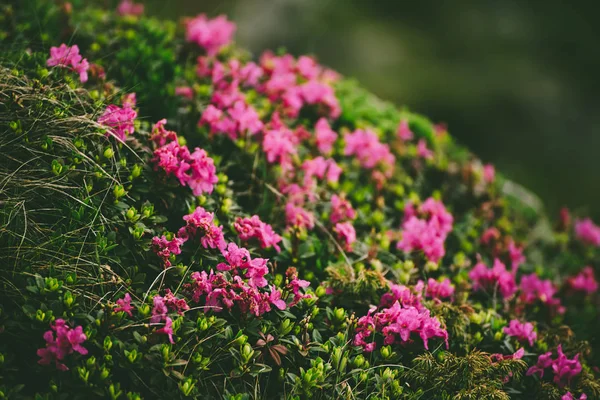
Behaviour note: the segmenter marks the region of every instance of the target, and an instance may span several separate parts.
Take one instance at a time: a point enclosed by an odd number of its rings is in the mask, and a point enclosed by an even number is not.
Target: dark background
[[[147,14],[174,19],[203,12],[212,17],[224,13],[239,26],[235,41],[258,54],[265,49],[276,49],[283,46],[295,55],[313,54],[324,64],[354,78],[382,98],[447,123],[451,134],[487,162],[492,162],[507,176],[537,193],[552,213],[564,205],[600,217],[600,186],[596,177],[600,161],[597,154],[600,147],[600,67],[600,13],[595,1],[569,1],[477,0],[473,1],[297,0],[145,0]]]

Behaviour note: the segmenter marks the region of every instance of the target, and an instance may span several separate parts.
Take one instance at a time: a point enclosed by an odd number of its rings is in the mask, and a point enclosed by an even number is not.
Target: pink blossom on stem
[[[427,148],[427,144],[425,140],[424,139],[420,139],[417,145],[417,155],[422,158],[427,159],[433,159],[434,155],[433,151]]]
[[[172,321],[170,317],[166,317],[165,324],[164,326],[156,331],[157,334],[163,334],[167,335],[170,343],[173,344],[175,343],[173,337]]]
[[[85,356],[89,351],[81,345],[87,338],[83,331],[82,326],[78,326],[73,329],[70,328],[63,319],[56,319],[51,325],[51,330],[45,332],[43,337],[46,342],[46,347],[37,350],[37,355],[41,358],[37,362],[42,365],[48,365],[53,362],[58,370],[65,371],[69,368],[62,362],[67,355],[77,352]]]
[[[208,19],[205,14],[201,14],[189,21],[186,28],[186,40],[197,44],[205,49],[208,55],[212,56],[217,54],[222,48],[230,43],[235,32],[236,28],[235,24],[227,20],[225,16],[221,15],[213,19]]]
[[[118,5],[117,10],[118,14],[123,15],[129,15],[138,16],[144,13],[144,4],[135,3],[130,0],[122,0],[120,4]]]
[[[450,280],[446,278],[440,282],[437,281],[430,277],[427,282],[426,291],[425,293],[427,297],[436,299],[440,299],[450,298],[453,296],[455,289]]]
[[[397,130],[397,134],[400,139],[404,141],[408,141],[413,139],[414,135],[412,131],[410,129],[409,124],[407,120],[402,120],[399,125]]]
[[[249,240],[252,238],[258,239],[262,248],[266,248],[273,247],[278,252],[281,250],[278,244],[283,239],[279,235],[275,233],[270,225],[261,221],[257,214],[249,218],[237,218],[234,224],[234,227],[242,240]]]
[[[356,240],[356,232],[351,222],[344,222],[342,223],[338,223],[334,226],[333,230],[337,235],[338,239],[342,241],[344,249],[347,251],[352,251],[353,244]]]
[[[79,53],[79,49],[77,45],[74,45],[70,47],[63,43],[60,47],[51,47],[50,52],[50,57],[46,63],[48,67],[56,66],[69,69],[79,74],[80,80],[84,84],[88,79],[88,71],[90,67],[87,59],[83,59]]]
[[[494,182],[495,178],[495,169],[493,165],[491,164],[485,164],[483,167],[483,178],[486,183],[490,184]]]
[[[126,135],[134,133],[134,121],[137,116],[137,112],[130,107],[128,102],[122,108],[115,105],[109,105],[104,112],[98,119],[98,123],[99,123],[109,128],[107,135],[112,134],[120,140],[125,142]]]
[[[493,294],[497,287],[503,297],[507,298],[513,295],[517,290],[515,279],[512,273],[508,272],[504,264],[499,260],[495,258],[493,268],[489,269],[487,267],[484,263],[480,262],[476,264],[474,268],[469,273],[469,277],[473,282],[473,289],[477,291],[480,290],[486,290]]]
[[[532,347],[537,338],[537,334],[534,330],[534,326],[530,322],[522,323],[516,319],[510,320],[509,326],[504,328],[505,333],[510,336],[515,337],[520,341],[527,341]]]
[[[594,224],[592,220],[588,218],[582,220],[576,220],[575,225],[575,234],[578,239],[584,243],[600,247],[600,227]]]
[[[333,145],[337,139],[337,133],[330,128],[328,121],[324,118],[320,118],[317,122],[315,126],[315,134],[317,147],[319,151],[323,154],[328,154],[333,150]]]
[[[559,298],[554,297],[557,292],[556,288],[550,280],[541,280],[536,274],[532,273],[533,274],[525,275],[521,278],[520,287],[520,294],[519,299],[526,304],[531,304],[538,301],[551,307],[561,314],[565,311],[564,306],[562,306]]]
[[[573,289],[584,292],[589,295],[597,291],[598,289],[598,283],[595,278],[593,268],[587,265],[580,273],[575,276],[568,279],[568,283]]]
[[[193,99],[194,93],[193,89],[191,87],[187,86],[179,86],[175,88],[175,95],[183,97],[190,100]]]
[[[126,293],[122,299],[118,299],[116,302],[117,306],[114,308],[114,312],[123,312],[127,313],[131,318],[132,316],[132,312],[133,308],[131,305],[131,297],[129,293]]]
[[[287,203],[285,209],[286,219],[287,225],[300,228],[305,228],[309,230],[314,227],[314,217],[312,213],[308,211],[301,207],[297,206],[292,203]]]
[[[344,221],[349,220],[353,220],[356,216],[356,211],[352,207],[351,203],[346,199],[335,194],[331,198],[331,210],[330,221],[334,224]]]

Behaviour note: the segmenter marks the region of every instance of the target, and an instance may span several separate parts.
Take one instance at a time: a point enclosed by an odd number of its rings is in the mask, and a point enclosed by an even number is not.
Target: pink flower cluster
[[[381,296],[379,307],[391,307],[394,303],[399,302],[402,307],[407,308],[413,307],[419,310],[424,308],[421,302],[422,300],[422,295],[424,284],[421,280],[412,288],[402,285],[392,284],[390,287],[390,291]]]
[[[565,312],[564,306],[562,306],[559,298],[553,297],[557,294],[557,289],[550,280],[541,280],[536,274],[532,273],[533,274],[525,275],[521,278],[520,287],[520,294],[519,299],[526,304],[532,304],[538,301],[551,307],[552,309],[561,314]]]
[[[314,228],[314,215],[309,211],[300,206],[295,205],[291,202],[288,202],[285,207],[286,221],[288,226],[302,229],[306,229],[310,230]]]
[[[187,225],[179,229],[177,236],[187,241],[190,238],[200,237],[201,245],[206,249],[210,248],[213,249],[217,248],[222,251],[227,245],[227,244],[224,238],[222,226],[216,226],[214,222],[214,213],[208,212],[203,207],[197,207],[192,213],[185,216],[183,218]]]
[[[509,256],[511,261],[511,265],[512,273],[515,275],[520,265],[522,265],[526,260],[525,256],[523,255],[523,251],[522,247],[518,247],[513,240],[510,240],[508,247]]]
[[[587,400],[588,398],[586,394],[584,393],[582,393],[578,399],[575,398],[571,392],[567,392],[566,394],[561,397],[561,400]]]
[[[51,47],[50,52],[50,57],[46,63],[48,67],[56,66],[69,69],[79,74],[80,82],[85,83],[88,79],[88,71],[90,67],[88,61],[79,54],[79,49],[77,45],[74,45],[70,47],[63,43],[60,47]]]
[[[262,222],[258,216],[255,215],[249,218],[242,218],[238,217],[234,223],[234,227],[238,233],[240,239],[246,241],[256,237],[260,243],[262,248],[274,247],[277,252],[280,252],[280,248],[278,244],[282,239],[273,229],[269,224]]]
[[[508,335],[512,337],[516,337],[520,341],[527,341],[532,347],[537,338],[537,334],[534,330],[533,324],[529,322],[523,323],[515,319],[510,321],[509,326],[504,328],[504,332]]]
[[[326,118],[320,118],[315,125],[315,133],[316,145],[319,151],[323,154],[329,154],[333,149],[333,145],[337,139],[338,136],[336,132],[332,130]]]
[[[199,303],[202,296],[206,297],[206,307],[205,312],[212,310],[220,313],[224,308],[231,309],[236,305],[242,313],[250,312],[257,317],[271,310],[271,305],[283,310],[296,304],[301,300],[312,296],[300,292],[300,289],[308,287],[310,282],[298,279],[295,273],[288,273],[288,283],[283,290],[293,297],[289,305],[282,299],[283,294],[276,286],[271,286],[269,292],[261,292],[259,288],[248,284],[238,275],[229,280],[222,272],[213,273],[212,269],[209,273],[204,271],[191,273],[192,282],[185,287],[191,291],[193,302]]]
[[[302,56],[297,60],[289,54],[279,57],[269,52],[264,52],[260,59],[260,64],[266,79],[259,87],[259,91],[264,94],[272,101],[281,101],[287,116],[296,118],[304,105],[314,105],[326,107],[329,118],[337,118],[342,112],[333,89],[328,82],[335,78],[331,72],[320,67],[312,57]]]
[[[586,244],[588,244],[596,246],[600,246],[600,227],[594,224],[592,220],[588,218],[582,220],[576,220],[574,230],[575,234],[579,240]]]
[[[171,266],[170,258],[172,254],[177,255],[181,253],[181,247],[186,240],[178,237],[175,237],[170,240],[168,240],[164,235],[160,237],[156,236],[152,238],[151,244],[151,248],[159,258],[161,258],[164,267],[167,268]]]
[[[118,5],[117,10],[118,14],[123,16],[128,15],[138,16],[144,13],[144,5],[139,3],[135,3],[131,0],[122,0],[120,4]]]
[[[173,176],[178,179],[182,186],[188,186],[192,191],[194,195],[198,196],[204,193],[212,193],[214,186],[218,181],[216,170],[213,159],[208,156],[205,150],[196,147],[192,154],[186,146],[181,146],[177,141],[175,132],[165,131],[163,119],[156,124],[151,139],[158,143],[166,143],[154,150],[154,156],[152,161],[155,165],[155,170],[161,169],[165,172],[167,176]]]
[[[236,28],[235,24],[231,22],[223,15],[217,17],[213,19],[208,19],[204,13],[188,21],[186,29],[186,41],[195,43],[206,50],[208,55],[213,56],[217,54],[222,48],[230,43],[235,32]]]
[[[132,314],[133,306],[131,306],[131,301],[132,301],[131,297],[129,293],[126,293],[122,299],[118,299],[116,302],[117,306],[113,309],[115,313],[120,312],[124,312],[128,314],[131,318],[133,316]]]
[[[132,107],[131,102],[125,102],[122,108],[115,105],[109,105],[104,112],[98,119],[98,123],[109,128],[109,129],[106,135],[112,134],[121,141],[125,141],[126,136],[129,134],[133,134],[135,129],[134,124],[135,119],[137,116],[137,112]]]
[[[370,130],[365,130],[359,129],[344,136],[345,145],[344,154],[348,156],[352,155],[356,157],[363,168],[373,169],[379,165],[382,166],[387,176],[391,176],[395,162],[395,157],[391,152],[388,145],[380,142],[376,133]]]
[[[228,271],[234,275],[238,274],[240,270],[245,270],[245,275],[249,286],[261,288],[267,285],[267,281],[264,277],[269,271],[267,265],[267,259],[259,258],[252,259],[249,252],[246,248],[239,248],[236,244],[231,242],[222,251],[223,256],[227,262],[218,264],[217,266],[217,270],[222,271]]]
[[[441,300],[446,298],[450,298],[454,295],[455,289],[450,280],[446,278],[440,282],[437,281],[432,278],[428,278],[425,294],[428,297]]]
[[[421,219],[417,217],[416,212],[412,204],[408,204],[405,208],[405,216],[402,228],[402,238],[397,244],[397,248],[407,253],[417,250],[421,250],[430,261],[437,262],[444,256],[445,252],[444,243],[448,234],[452,231],[453,218],[451,214],[447,211],[442,202],[429,198],[420,206],[420,214],[428,219]]]
[[[353,245],[356,240],[356,232],[351,222],[344,222],[335,224],[333,230],[337,235],[338,239],[343,243],[343,246],[346,251],[352,251]]]
[[[56,319],[51,325],[51,330],[45,332],[43,337],[46,342],[46,347],[37,350],[37,354],[41,359],[37,362],[42,365],[48,365],[53,361],[57,369],[65,372],[69,368],[62,362],[67,355],[77,352],[85,356],[89,351],[81,345],[87,338],[83,331],[82,326],[78,326],[74,329],[70,328],[63,319]]]
[[[594,274],[594,270],[590,266],[586,266],[580,273],[575,276],[568,279],[568,283],[573,289],[584,292],[589,295],[597,291],[598,289],[598,283],[595,278]]]
[[[314,180],[316,178],[321,179],[325,179],[330,183],[337,183],[342,172],[342,170],[333,159],[326,159],[320,156],[313,159],[308,159],[304,161],[301,167],[304,172],[304,183],[305,187],[309,187],[313,186]]]
[[[564,387],[565,385],[570,383],[571,379],[578,375],[582,370],[582,366],[578,359],[580,354],[577,354],[573,359],[569,359],[562,351],[562,345],[559,345],[557,349],[558,354],[556,359],[552,359],[552,352],[548,352],[539,356],[536,364],[528,369],[527,375],[539,374],[540,377],[543,377],[544,373],[547,368],[551,368],[554,375],[553,382],[557,384],[560,387]]]
[[[397,129],[397,136],[403,141],[408,141],[413,139],[414,135],[409,126],[409,124],[407,120],[402,120],[399,125]]]
[[[483,262],[477,263],[473,269],[469,273],[469,277],[473,282],[473,289],[477,291],[480,290],[486,290],[492,293],[496,290],[500,291],[502,297],[507,298],[513,295],[517,291],[517,287],[514,275],[510,272],[506,270],[506,266],[499,260],[495,258],[493,266],[490,270]]]
[[[439,320],[435,317],[431,317],[429,310],[425,309],[419,310],[413,307],[404,307],[397,301],[389,308],[385,308],[377,313],[375,308],[371,309],[367,315],[360,318],[357,325],[354,341],[354,345],[363,347],[364,351],[369,352],[374,351],[376,344],[374,340],[369,343],[364,340],[368,338],[375,332],[380,332],[384,335],[383,345],[390,345],[396,343],[405,343],[412,342],[411,338],[411,334],[418,334],[423,342],[425,349],[428,349],[428,340],[434,338],[443,338],[448,348],[448,334],[446,330],[442,328]]]
[[[232,106],[223,111],[212,104],[207,106],[203,113],[198,125],[209,125],[212,134],[224,134],[233,140],[239,137],[244,137],[247,132],[251,135],[256,134],[262,130],[264,126],[258,114],[254,108],[241,99],[235,101]]]
[[[343,221],[352,220],[356,218],[356,212],[349,201],[343,197],[334,194],[331,198],[331,211],[330,220],[333,224],[337,224],[338,222]]]

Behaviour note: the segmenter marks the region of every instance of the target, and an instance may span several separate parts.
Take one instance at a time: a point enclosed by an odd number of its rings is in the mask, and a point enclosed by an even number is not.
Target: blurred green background
[[[486,161],[494,163],[505,175],[537,193],[552,213],[564,205],[600,217],[600,185],[595,175],[600,164],[600,118],[599,79],[600,64],[598,10],[598,1],[563,1],[553,0],[528,2],[515,0],[399,1],[371,0],[145,0],[147,14],[174,19],[203,12],[213,16],[223,13],[238,24],[236,41],[257,54],[266,49],[276,49],[283,46],[296,55],[314,53],[322,63],[358,80],[382,98],[427,115],[437,122],[446,122],[452,135]]]

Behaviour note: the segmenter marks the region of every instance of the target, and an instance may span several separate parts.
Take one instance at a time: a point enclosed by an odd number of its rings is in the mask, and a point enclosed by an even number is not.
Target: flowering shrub
[[[580,399],[600,397],[599,362],[598,227],[590,220],[564,209],[553,228],[543,211],[510,192],[511,182],[456,144],[444,126],[376,99],[353,82],[318,64],[315,57],[266,52],[254,60],[234,43],[235,24],[226,17],[201,15],[176,23],[144,17],[142,3],[124,0],[105,11],[89,4],[36,0],[27,7],[14,0],[1,9],[0,39],[8,50],[0,64],[0,183],[0,244],[2,301],[0,305],[0,396],[8,398],[171,398],[244,399],[257,398],[502,399],[515,398]],[[38,43],[51,43],[49,50],[39,49]]]

